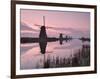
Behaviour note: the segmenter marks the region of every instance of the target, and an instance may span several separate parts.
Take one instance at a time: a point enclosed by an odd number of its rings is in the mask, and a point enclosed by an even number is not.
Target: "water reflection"
[[[45,42],[47,43],[42,42],[41,44],[38,42],[33,43],[21,44],[21,50],[25,52],[22,54],[21,55],[21,66],[20,64],[21,69],[34,69],[38,68],[36,69],[43,68],[49,68],[64,67],[69,67],[84,66],[89,66],[90,64],[90,42],[87,41],[83,42],[81,40],[77,39],[73,39],[73,40],[64,41],[63,39],[63,44],[61,44],[63,45],[59,44],[59,39],[58,41],[50,42]],[[41,50],[43,53],[43,51],[47,52],[45,54],[45,62],[44,59],[44,54],[41,54]],[[27,45],[26,47],[23,45]],[[31,46],[29,45],[32,44]]]

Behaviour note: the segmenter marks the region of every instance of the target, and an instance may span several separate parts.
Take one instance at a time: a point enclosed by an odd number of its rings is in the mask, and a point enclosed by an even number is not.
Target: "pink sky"
[[[80,36],[85,36],[89,37],[90,27],[90,13],[88,12],[76,12],[64,11],[66,12],[62,11],[56,11],[40,10],[26,10],[22,9],[21,12],[21,22],[25,22],[23,23],[27,24],[27,27],[31,27],[31,28],[36,30],[40,30],[40,28],[39,27],[34,25],[35,24],[43,25],[43,16],[45,16],[45,20],[46,26],[49,26],[57,29],[54,30],[50,29],[45,29],[47,30],[47,34],[50,36],[54,36],[58,37],[59,35],[59,33],[69,34],[73,36],[79,37]],[[23,31],[24,34],[25,32],[28,33],[32,32],[35,35],[33,36],[37,35],[38,36],[39,34],[40,33],[33,30],[33,32],[29,30],[20,30]],[[60,29],[60,28],[64,28],[65,29]],[[22,25],[21,27],[23,27]],[[25,37],[25,34],[24,35]]]

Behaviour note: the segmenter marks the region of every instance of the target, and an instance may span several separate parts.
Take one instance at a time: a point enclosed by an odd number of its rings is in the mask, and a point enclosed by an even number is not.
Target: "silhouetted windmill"
[[[46,51],[47,39],[46,29],[45,24],[45,16],[43,16],[43,25],[41,25],[40,30],[41,28],[39,36],[39,43],[41,51],[41,52],[44,56],[44,69],[45,67],[45,55]]]

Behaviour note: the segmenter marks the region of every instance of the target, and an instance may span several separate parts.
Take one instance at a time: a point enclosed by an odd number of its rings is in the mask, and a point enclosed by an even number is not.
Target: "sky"
[[[90,35],[90,13],[88,12],[82,12],[66,11],[59,11],[43,10],[39,10],[25,9],[21,9],[21,13],[20,11],[21,15],[21,37],[38,37],[39,35],[40,30],[40,26],[36,26],[36,24],[39,25],[43,25],[43,16],[45,16],[45,25],[47,29],[46,29],[48,37],[59,37],[59,33],[63,33],[65,35],[69,35],[75,37],[80,37],[84,36],[85,37],[89,37]]]

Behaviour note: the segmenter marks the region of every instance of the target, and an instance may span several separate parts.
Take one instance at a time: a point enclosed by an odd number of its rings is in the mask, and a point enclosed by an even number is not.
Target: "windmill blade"
[[[60,28],[48,26],[45,26],[47,30],[48,29],[54,30],[59,32],[60,31],[65,31],[73,33],[83,33],[80,31],[75,29],[69,28],[65,28],[61,27],[63,28],[60,27]],[[40,27],[44,25],[40,25],[36,24],[34,25]],[[66,34],[65,33],[65,35],[66,35]]]
[[[45,29],[51,29],[56,30],[61,28],[52,27],[48,26],[44,26],[47,28]],[[44,25],[35,24],[33,25],[40,27]]]
[[[53,30],[57,32],[57,33],[61,33],[61,30],[67,30],[68,33],[68,29],[66,28],[59,28],[55,27],[45,26],[47,30],[48,29]],[[34,24],[34,25],[39,27],[40,29],[42,25],[36,24]],[[66,33],[64,32],[61,34],[66,35]]]
[[[59,30],[70,30],[67,28],[63,28],[51,27],[47,27],[49,26],[45,27],[48,29]]]
[[[45,27],[45,16],[43,16],[43,24]]]
[[[40,27],[44,25],[35,24],[33,25]],[[48,26],[44,26],[47,28],[48,28]]]

